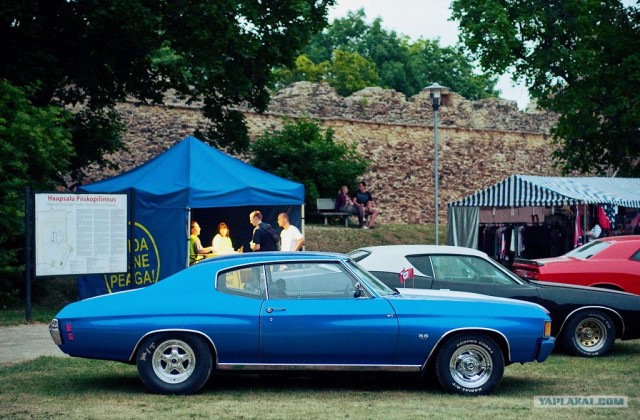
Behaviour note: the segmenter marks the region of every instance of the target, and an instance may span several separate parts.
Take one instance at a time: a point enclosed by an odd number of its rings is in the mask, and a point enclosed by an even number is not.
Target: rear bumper
[[[536,357],[537,362],[542,362],[546,360],[553,350],[555,346],[556,337],[550,337],[545,339],[541,339],[538,349]]]

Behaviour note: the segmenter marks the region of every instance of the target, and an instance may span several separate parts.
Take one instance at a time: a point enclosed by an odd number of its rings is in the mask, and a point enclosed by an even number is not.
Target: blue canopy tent
[[[456,201],[448,203],[448,244],[477,248],[477,242],[479,218],[479,208],[484,207],[520,207],[604,204],[636,208],[640,208],[640,179],[634,178],[576,177],[548,177],[525,175],[513,175],[491,186]]]
[[[188,264],[189,230],[191,219],[197,220],[202,227],[201,239],[204,246],[208,246],[219,222],[223,221],[229,226],[235,247],[242,245],[248,250],[253,227],[249,224],[248,215],[253,210],[260,210],[267,221],[276,227],[276,217],[279,212],[289,212],[291,223],[303,230],[304,208],[304,185],[272,175],[225,154],[205,144],[193,136],[189,136],[168,150],[142,165],[118,176],[81,187],[82,192],[119,193],[128,193],[133,204],[131,220],[133,233],[130,244],[131,267],[128,274],[110,274],[103,276],[86,276],[78,280],[80,298],[149,285],[185,268]]]

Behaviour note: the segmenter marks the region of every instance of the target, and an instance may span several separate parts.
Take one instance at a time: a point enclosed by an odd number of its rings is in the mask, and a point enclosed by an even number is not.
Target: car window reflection
[[[267,266],[267,280],[268,298],[273,299],[340,299],[355,298],[357,280],[351,275],[338,263],[323,263],[276,264]]]
[[[436,280],[447,282],[456,282],[477,283],[502,285],[509,284],[514,284],[514,281],[497,267],[483,259],[472,256],[448,255],[431,255]]]
[[[565,254],[565,256],[579,258],[583,259],[587,259],[595,255],[608,247],[610,244],[609,242],[601,241],[595,241],[586,244],[569,252]]]
[[[219,273],[216,284],[218,290],[224,293],[247,297],[264,299],[266,295],[264,288],[265,280],[265,276],[263,266],[257,264],[256,266],[246,267]]]

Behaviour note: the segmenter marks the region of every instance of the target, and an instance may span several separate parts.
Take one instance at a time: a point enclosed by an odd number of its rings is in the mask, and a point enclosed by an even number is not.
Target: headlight
[[[551,321],[545,321],[544,326],[544,337],[550,337],[551,335]]]

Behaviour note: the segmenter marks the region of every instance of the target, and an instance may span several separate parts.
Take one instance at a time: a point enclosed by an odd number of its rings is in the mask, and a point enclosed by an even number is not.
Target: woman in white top
[[[225,222],[221,222],[218,226],[218,234],[215,235],[212,242],[212,248],[213,254],[218,255],[225,255],[230,254],[236,252],[233,247],[231,239],[229,235],[229,229]],[[241,252],[240,248],[237,252]]]

